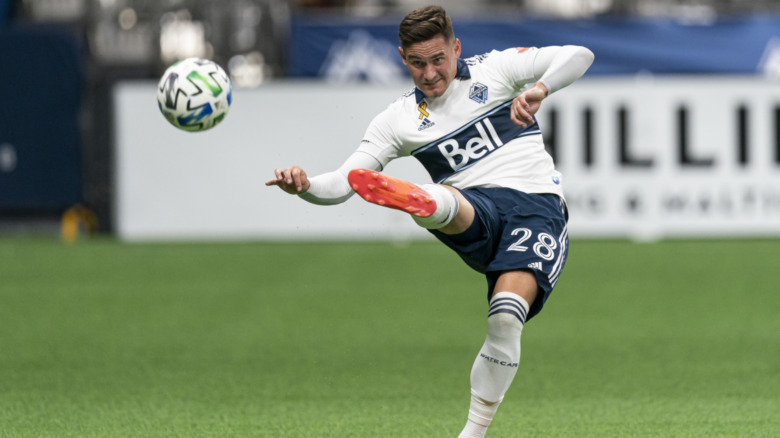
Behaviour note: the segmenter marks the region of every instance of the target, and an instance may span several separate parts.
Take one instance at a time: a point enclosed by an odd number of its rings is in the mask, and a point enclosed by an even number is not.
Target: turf
[[[0,237],[0,437],[455,437],[466,419],[471,364],[484,338],[485,282],[437,242],[422,242],[403,246],[381,243],[124,244],[98,238],[67,245],[53,239]],[[619,241],[574,241],[567,267],[545,310],[524,328],[521,368],[490,430],[490,437],[780,437],[780,294],[776,287],[780,241],[678,241],[642,244]]]

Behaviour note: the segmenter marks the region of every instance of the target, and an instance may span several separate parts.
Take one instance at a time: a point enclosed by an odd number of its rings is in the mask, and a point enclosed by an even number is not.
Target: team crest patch
[[[488,87],[485,85],[478,82],[474,82],[471,87],[469,94],[470,99],[471,99],[478,103],[485,103],[487,99],[488,91]]]

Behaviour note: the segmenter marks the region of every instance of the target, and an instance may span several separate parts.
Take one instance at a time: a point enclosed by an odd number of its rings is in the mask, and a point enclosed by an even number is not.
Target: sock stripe
[[[526,319],[527,313],[526,307],[522,305],[520,301],[507,297],[499,298],[492,301],[488,313],[488,317],[489,317],[497,313],[509,313],[514,315],[524,324]]]
[[[501,308],[496,310],[489,313],[488,318],[496,314],[503,313],[507,313],[512,315],[516,317],[521,323],[521,324],[525,324],[525,315],[522,315],[515,311],[511,309],[503,308]]]
[[[519,309],[522,309],[523,313],[525,313],[525,306],[518,300],[513,298],[506,297],[502,298],[494,299],[490,305],[490,311],[498,307],[505,306],[513,306]]]
[[[498,308],[507,306],[516,308],[526,314],[525,307],[521,303],[521,302],[515,299],[511,298],[501,298],[493,301],[490,306],[489,311],[491,311]]]

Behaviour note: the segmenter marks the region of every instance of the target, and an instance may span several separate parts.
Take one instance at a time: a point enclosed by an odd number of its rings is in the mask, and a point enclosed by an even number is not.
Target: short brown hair
[[[399,28],[399,38],[402,49],[406,49],[413,44],[429,40],[439,35],[443,36],[447,42],[451,42],[454,38],[454,34],[451,20],[442,7],[438,6],[425,6],[417,9],[409,13],[401,22]]]

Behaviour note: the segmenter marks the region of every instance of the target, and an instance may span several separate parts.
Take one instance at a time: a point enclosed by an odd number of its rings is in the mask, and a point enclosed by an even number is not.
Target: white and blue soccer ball
[[[180,129],[193,132],[204,131],[212,128],[224,120],[229,111],[232,101],[232,86],[228,75],[218,64],[210,60],[199,58],[188,58],[171,65],[164,73],[159,83],[157,93],[158,106],[166,119],[174,126]]]

